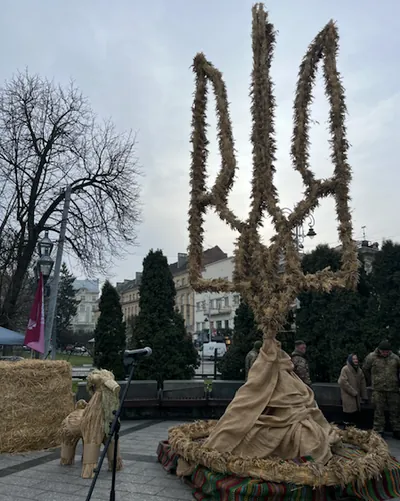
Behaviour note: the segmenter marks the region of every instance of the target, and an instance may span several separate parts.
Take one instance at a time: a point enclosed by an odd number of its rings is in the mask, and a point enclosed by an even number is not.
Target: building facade
[[[364,263],[365,270],[367,274],[371,273],[373,265],[374,260],[376,255],[379,251],[379,244],[376,242],[371,242],[367,240],[362,240],[360,241],[356,241],[357,248],[359,256],[361,257]],[[340,251],[342,246],[340,245],[336,247],[335,246],[335,250]]]
[[[186,328],[190,333],[194,333],[195,329],[195,295],[193,290],[190,285],[189,280],[187,257],[187,253],[178,253],[177,257],[177,261],[169,265],[174,281],[176,289],[176,306],[184,318]],[[131,318],[138,315],[139,311],[139,298],[142,273],[136,273],[135,280],[127,280],[117,284],[117,289],[120,295],[121,304],[124,316],[124,320],[127,321]],[[222,251],[217,245],[203,252],[203,262],[205,266],[212,262],[227,258],[227,254]]]
[[[237,293],[227,293],[205,292],[203,293],[195,293],[195,330],[197,337],[201,337],[203,341],[229,329],[233,329],[235,313],[240,303],[240,295]],[[221,278],[227,280],[232,281],[234,266],[233,258],[226,257],[226,258],[205,266],[202,275],[203,279]]]
[[[98,309],[99,289],[99,279],[91,280],[87,279],[83,280],[78,279],[74,281],[75,296],[79,303],[77,310],[77,314],[74,318],[71,325],[74,332],[81,331],[89,332],[94,331],[96,324],[96,310]]]

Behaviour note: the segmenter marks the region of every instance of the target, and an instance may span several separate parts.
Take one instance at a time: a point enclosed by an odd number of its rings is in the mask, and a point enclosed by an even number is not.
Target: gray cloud
[[[144,174],[143,185],[144,221],[139,230],[139,247],[122,263],[116,264],[112,277],[119,279],[132,277],[150,248],[162,248],[170,260],[187,247],[187,225],[190,117],[193,81],[190,65],[195,52],[202,51],[223,72],[227,83],[240,170],[230,202],[234,210],[244,216],[248,207],[251,170],[250,120],[248,91],[251,66],[250,22],[252,2],[248,0],[190,1],[179,0],[146,2],[123,0],[114,3],[94,0],[62,2],[18,0],[3,2],[0,24],[0,43],[3,48],[0,63],[0,80],[8,79],[15,70],[28,66],[29,70],[65,83],[72,77],[87,96],[100,116],[111,116],[120,130],[132,128],[138,132],[138,153]],[[301,180],[291,169],[289,151],[291,128],[291,103],[294,92],[297,69],[308,44],[331,17],[338,22],[341,36],[339,67],[343,76],[349,110],[348,133],[352,147],[350,159],[353,168],[352,203],[356,238],[361,236],[361,226],[366,225],[368,239],[379,240],[383,237],[400,237],[397,227],[399,173],[396,149],[399,133],[396,119],[400,111],[399,66],[397,55],[400,35],[396,25],[400,12],[400,4],[392,0],[381,4],[372,1],[324,3],[316,0],[304,2],[274,0],[268,3],[272,20],[279,31],[273,74],[278,104],[277,118],[278,160],[277,182],[284,205],[292,206],[301,196]],[[312,116],[320,123],[313,128],[312,162],[318,175],[327,176],[331,172],[326,127],[327,107],[320,76],[316,90]],[[332,201],[326,201],[316,213],[318,237],[305,247],[310,248],[319,242],[335,243],[337,239]],[[219,245],[228,252],[232,252],[234,235],[212,214],[208,219],[206,241],[208,245]],[[215,142],[215,119],[210,107],[210,134],[213,134],[210,159],[210,179],[214,178],[220,164]],[[271,228],[266,224],[265,237],[271,236]]]

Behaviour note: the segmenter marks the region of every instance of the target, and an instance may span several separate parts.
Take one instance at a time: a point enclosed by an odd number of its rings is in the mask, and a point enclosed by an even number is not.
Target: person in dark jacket
[[[291,356],[292,361],[294,366],[294,371],[297,375],[306,385],[311,386],[312,382],[311,381],[308,362],[306,358],[306,344],[303,340],[299,340],[295,342],[295,349]]]
[[[338,382],[340,387],[343,412],[345,416],[345,422],[356,426],[360,428],[361,422],[361,403],[368,399],[366,383],[365,377],[363,372],[360,368],[358,358],[356,354],[349,354],[346,365],[342,368]]]
[[[400,410],[399,377],[400,365],[400,358],[392,352],[390,343],[387,341],[382,341],[376,350],[368,355],[363,366],[363,370],[368,383],[372,383],[372,399],[374,406],[374,430],[379,434],[383,435],[385,427],[385,409],[388,408],[390,422],[393,432],[393,437],[400,440],[400,418],[399,414]]]
[[[262,346],[262,342],[258,340],[254,344],[252,350],[246,355],[245,362],[245,380],[247,380],[249,371],[256,359]]]

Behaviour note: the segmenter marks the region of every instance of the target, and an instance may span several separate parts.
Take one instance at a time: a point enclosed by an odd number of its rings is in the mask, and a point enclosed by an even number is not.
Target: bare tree
[[[45,227],[57,233],[59,228],[66,186],[71,184],[72,192],[66,242],[68,247],[88,270],[105,270],[115,257],[120,257],[135,241],[137,224],[140,217],[138,171],[135,153],[135,137],[130,133],[118,134],[110,121],[99,123],[88,102],[74,85],[64,88],[38,76],[31,76],[27,73],[19,73],[0,90],[0,324],[10,326],[16,313],[18,298],[32,261],[39,236]]]

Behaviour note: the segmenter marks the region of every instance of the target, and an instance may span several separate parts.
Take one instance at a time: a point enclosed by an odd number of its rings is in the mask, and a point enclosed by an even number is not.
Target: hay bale
[[[60,445],[60,438],[59,434],[62,421],[74,408],[72,389],[72,367],[67,361],[26,360],[17,362],[0,362],[1,425],[0,430],[0,453],[22,452],[49,448]]]

